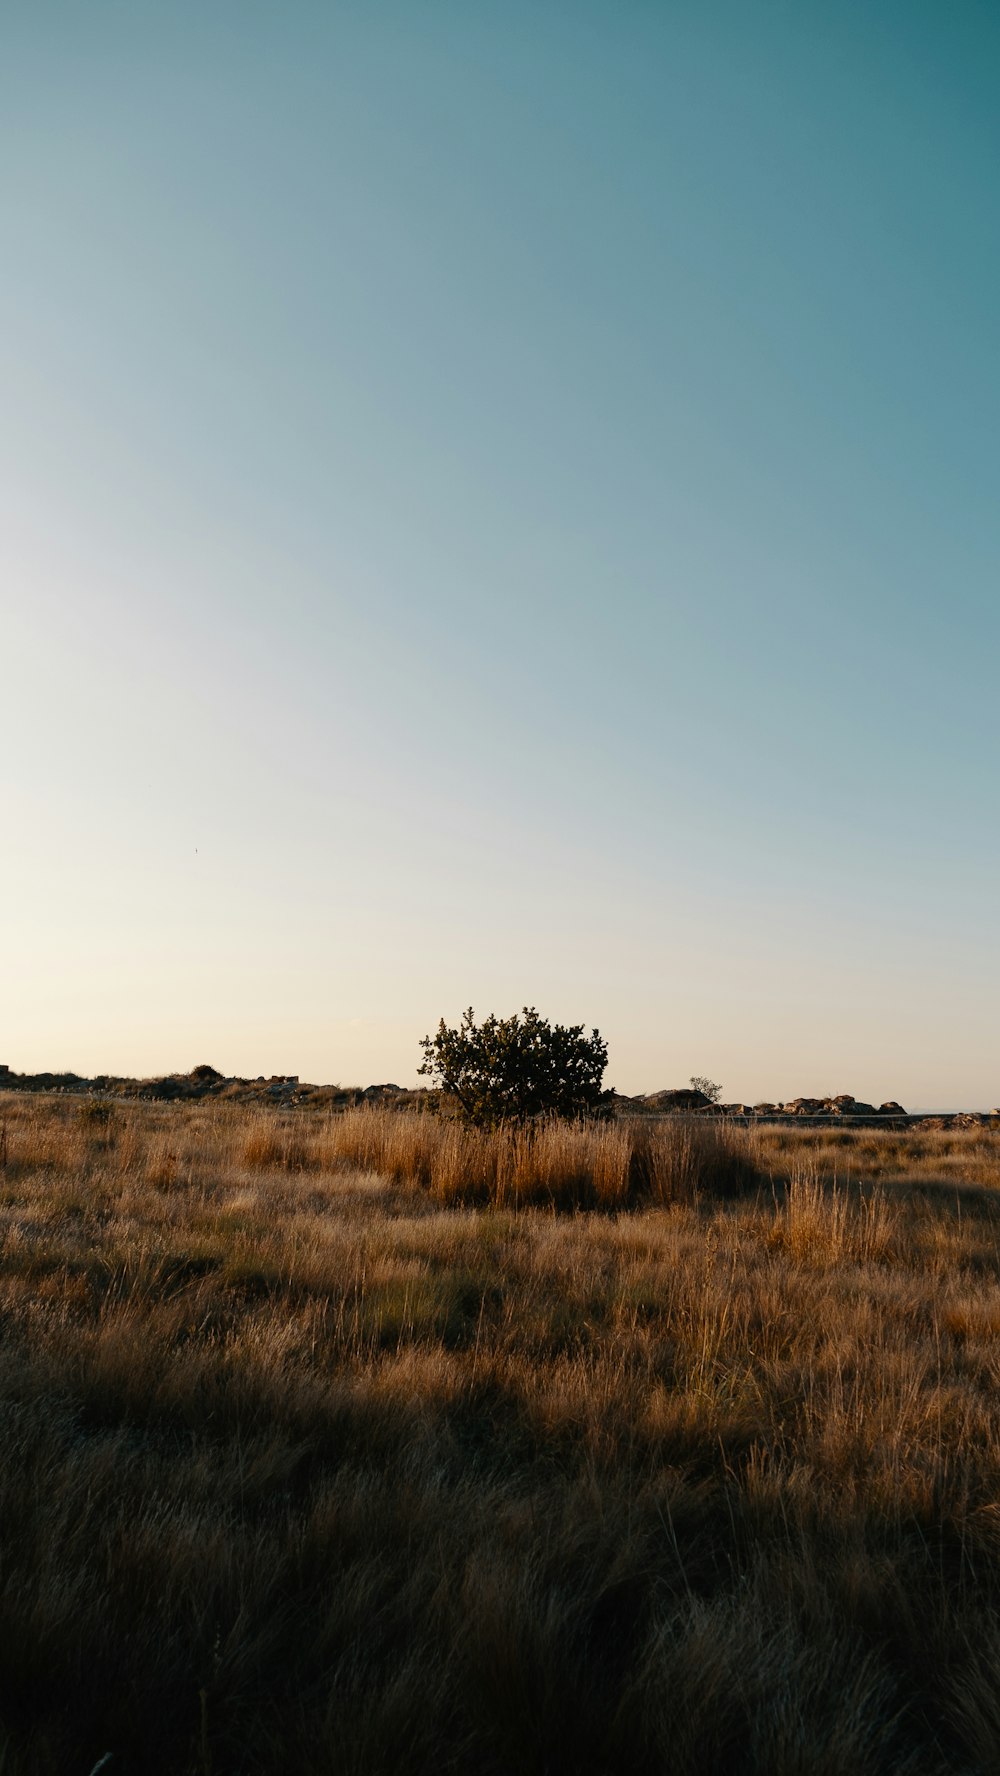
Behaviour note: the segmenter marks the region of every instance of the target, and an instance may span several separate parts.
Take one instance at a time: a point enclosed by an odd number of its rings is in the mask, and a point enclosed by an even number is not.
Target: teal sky
[[[10,4],[0,21],[0,571],[4,812],[0,882],[0,1058],[13,1066],[147,1071],[195,1065],[346,1081],[414,1080],[419,1037],[443,1015],[520,1007],[602,1028],[619,1088],[648,1091],[706,1071],[736,1098],[841,1090],[914,1104],[1000,1103],[997,418],[1000,392],[999,12],[987,4],[383,4]]]

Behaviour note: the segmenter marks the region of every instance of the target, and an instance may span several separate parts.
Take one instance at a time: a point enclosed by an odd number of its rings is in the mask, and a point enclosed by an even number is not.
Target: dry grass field
[[[210,1105],[118,1107],[9,1095],[0,1104],[0,1772],[88,1774],[104,1757],[107,1776],[434,1772],[817,1776],[996,1771],[1000,1763],[1000,1135],[832,1130],[731,1131],[680,1122],[473,1138],[430,1118],[358,1110],[333,1118]]]

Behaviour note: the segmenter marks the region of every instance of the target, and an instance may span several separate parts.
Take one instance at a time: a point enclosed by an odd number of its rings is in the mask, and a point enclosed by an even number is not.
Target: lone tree
[[[462,1117],[478,1127],[493,1127],[505,1120],[521,1124],[536,1116],[551,1115],[568,1118],[603,1117],[610,1115],[614,1093],[602,1089],[602,1078],[607,1062],[607,1045],[595,1028],[587,1038],[583,1026],[552,1025],[532,1007],[503,1020],[491,1015],[477,1026],[470,1006],[457,1028],[449,1028],[442,1019],[435,1035],[422,1038],[424,1061],[418,1070],[454,1100]]]
[[[718,1102],[721,1096],[721,1086],[704,1076],[691,1076],[690,1085],[693,1090],[700,1091],[708,1100],[711,1105]]]

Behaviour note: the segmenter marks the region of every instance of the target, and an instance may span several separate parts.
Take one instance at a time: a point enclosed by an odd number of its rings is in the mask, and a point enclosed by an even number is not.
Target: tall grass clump
[[[630,1179],[633,1199],[663,1205],[674,1203],[695,1203],[703,1197],[731,1198],[749,1191],[759,1181],[754,1132],[715,1121],[671,1117],[664,1122],[631,1124]]]
[[[834,1264],[845,1262],[880,1264],[891,1255],[900,1217],[899,1205],[892,1203],[878,1183],[863,1192],[836,1184],[824,1187],[813,1164],[794,1168],[772,1230],[772,1243],[783,1248],[798,1261]]]
[[[350,1167],[422,1186],[441,1202],[499,1206],[542,1205],[559,1208],[625,1209],[646,1203],[695,1202],[703,1196],[728,1197],[752,1188],[757,1180],[751,1131],[676,1117],[659,1122],[572,1122],[554,1118],[482,1131],[457,1120],[362,1106],[330,1119],[318,1141],[312,1163]],[[248,1163],[284,1164],[284,1136],[255,1130],[244,1149]]]
[[[293,1171],[301,1171],[311,1164],[312,1156],[309,1143],[303,1136],[302,1128],[281,1122],[265,1111],[256,1111],[247,1116],[242,1148],[242,1160],[247,1167],[255,1169],[269,1169],[278,1168]]]

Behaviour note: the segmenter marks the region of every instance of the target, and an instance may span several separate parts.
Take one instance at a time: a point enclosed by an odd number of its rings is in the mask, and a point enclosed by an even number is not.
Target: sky
[[[440,1019],[534,1005],[549,1019],[600,1027],[617,1089],[650,1092],[707,1073],[732,1100],[840,1092],[923,1107],[999,1103],[998,523],[1000,13],[990,4],[646,0],[404,4],[6,0],[0,12],[0,1060],[15,1068],[148,1074],[198,1065],[343,1083],[415,1082],[420,1037]]]

